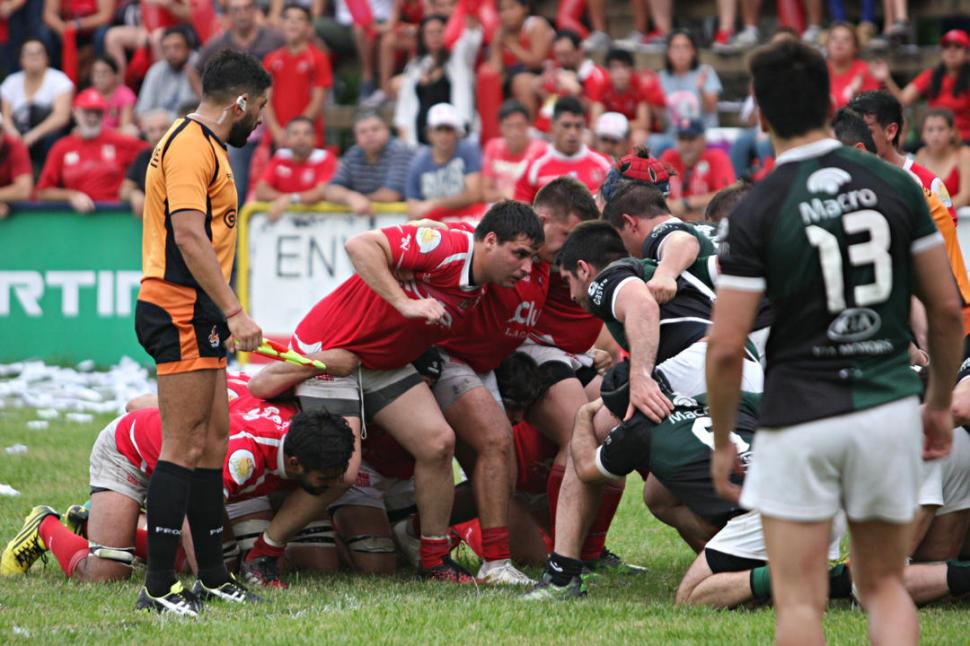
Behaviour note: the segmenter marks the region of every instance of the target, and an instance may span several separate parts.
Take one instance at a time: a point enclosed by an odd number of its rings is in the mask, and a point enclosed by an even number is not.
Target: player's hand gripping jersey
[[[356,274],[316,304],[298,325],[291,341],[292,347],[306,355],[333,348],[343,348],[357,355],[366,369],[397,369],[413,361],[431,346],[450,335],[453,329],[477,304],[483,292],[482,287],[470,284],[474,234],[463,231],[401,225],[380,230],[389,241],[394,269],[412,271],[414,277],[399,283],[410,299],[435,298],[446,309],[445,324],[430,325],[423,319],[407,319],[376,293]]]

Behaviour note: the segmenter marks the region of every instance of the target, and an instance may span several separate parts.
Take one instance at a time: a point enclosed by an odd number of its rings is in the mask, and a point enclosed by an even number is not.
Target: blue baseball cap
[[[678,138],[695,138],[704,135],[706,129],[703,121],[698,118],[686,118],[678,121],[676,130]]]

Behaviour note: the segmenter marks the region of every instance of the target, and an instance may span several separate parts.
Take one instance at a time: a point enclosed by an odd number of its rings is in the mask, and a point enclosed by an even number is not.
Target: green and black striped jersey
[[[761,421],[762,427],[779,427],[862,410],[918,393],[921,387],[908,362],[910,300],[915,281],[911,257],[941,242],[920,189],[905,172],[873,156],[826,139],[787,151],[778,157],[776,169],[747,195],[730,216],[726,234],[720,236],[720,287],[767,293],[775,316],[767,346],[767,370]]]

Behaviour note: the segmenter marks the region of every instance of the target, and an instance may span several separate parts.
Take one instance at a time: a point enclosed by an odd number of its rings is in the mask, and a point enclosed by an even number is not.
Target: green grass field
[[[182,620],[134,613],[133,608],[138,582],[97,586],[67,582],[52,558],[46,568],[39,562],[26,578],[0,580],[0,644],[27,642],[120,644],[125,643],[253,643],[490,644],[521,644],[714,643],[761,644],[771,641],[774,617],[770,609],[731,612],[673,608],[673,591],[694,556],[673,531],[654,520],[639,501],[640,481],[631,481],[610,535],[609,546],[627,559],[651,568],[643,577],[605,576],[590,581],[588,600],[556,604],[529,604],[518,601],[513,591],[426,584],[403,575],[388,579],[367,579],[349,576],[289,576],[290,590],[267,593],[267,604],[246,608],[211,605],[200,620]],[[86,498],[89,448],[108,417],[89,424],[52,423],[48,431],[26,430],[27,412],[0,409],[0,448],[19,443],[29,446],[28,454],[11,456],[0,451],[0,481],[21,490],[21,497],[0,497],[0,536],[4,543],[18,530],[27,511],[35,504],[49,504],[61,510]],[[924,644],[966,644],[970,639],[970,615],[966,605],[942,604],[920,610]],[[846,603],[839,603],[826,616],[826,633],[831,643],[858,644],[865,640],[865,617]]]

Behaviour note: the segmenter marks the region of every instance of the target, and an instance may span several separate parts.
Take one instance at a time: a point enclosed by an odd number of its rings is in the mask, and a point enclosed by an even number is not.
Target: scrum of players
[[[713,439],[706,403],[704,361],[718,270],[716,228],[749,189],[741,184],[724,190],[708,207],[708,223],[688,224],[671,215],[665,200],[671,170],[641,149],[621,159],[594,197],[585,185],[563,176],[542,187],[531,206],[511,201],[495,204],[476,227],[422,222],[366,232],[346,243],[357,274],[317,303],[296,327],[290,347],[327,363],[328,373],[290,364],[271,364],[252,377],[229,375],[230,437],[223,472],[225,561],[249,584],[285,589],[287,570],[351,571],[384,576],[406,568],[431,581],[523,586],[525,601],[585,597],[588,572],[609,570],[650,577],[646,569],[623,561],[605,545],[629,473],[643,476],[643,501],[651,514],[673,527],[697,556],[675,591],[676,603],[728,608],[771,601],[771,577],[759,516],[718,497],[709,474]],[[35,507],[3,553],[0,574],[22,576],[41,555],[51,550],[66,576],[81,581],[123,581],[148,550],[142,506],[161,443],[161,419],[151,395],[129,402],[129,412],[103,429],[90,452],[90,501],[60,514],[48,506]],[[917,604],[970,593],[970,435],[970,359],[953,390],[954,444],[948,457],[926,465],[905,584]],[[772,309],[763,305],[749,337],[733,441],[744,464],[750,460],[763,383],[763,358]],[[831,537],[830,598],[852,597],[851,564],[837,561],[845,523],[836,522]],[[846,112],[836,120],[836,133],[844,144],[871,150],[862,118]],[[482,561],[475,575],[450,557],[457,544],[466,543]],[[184,530],[180,567],[193,568],[190,534]],[[452,459],[457,459],[468,479],[455,486]],[[538,582],[516,567],[543,564]],[[913,342],[914,370],[926,358]]]

